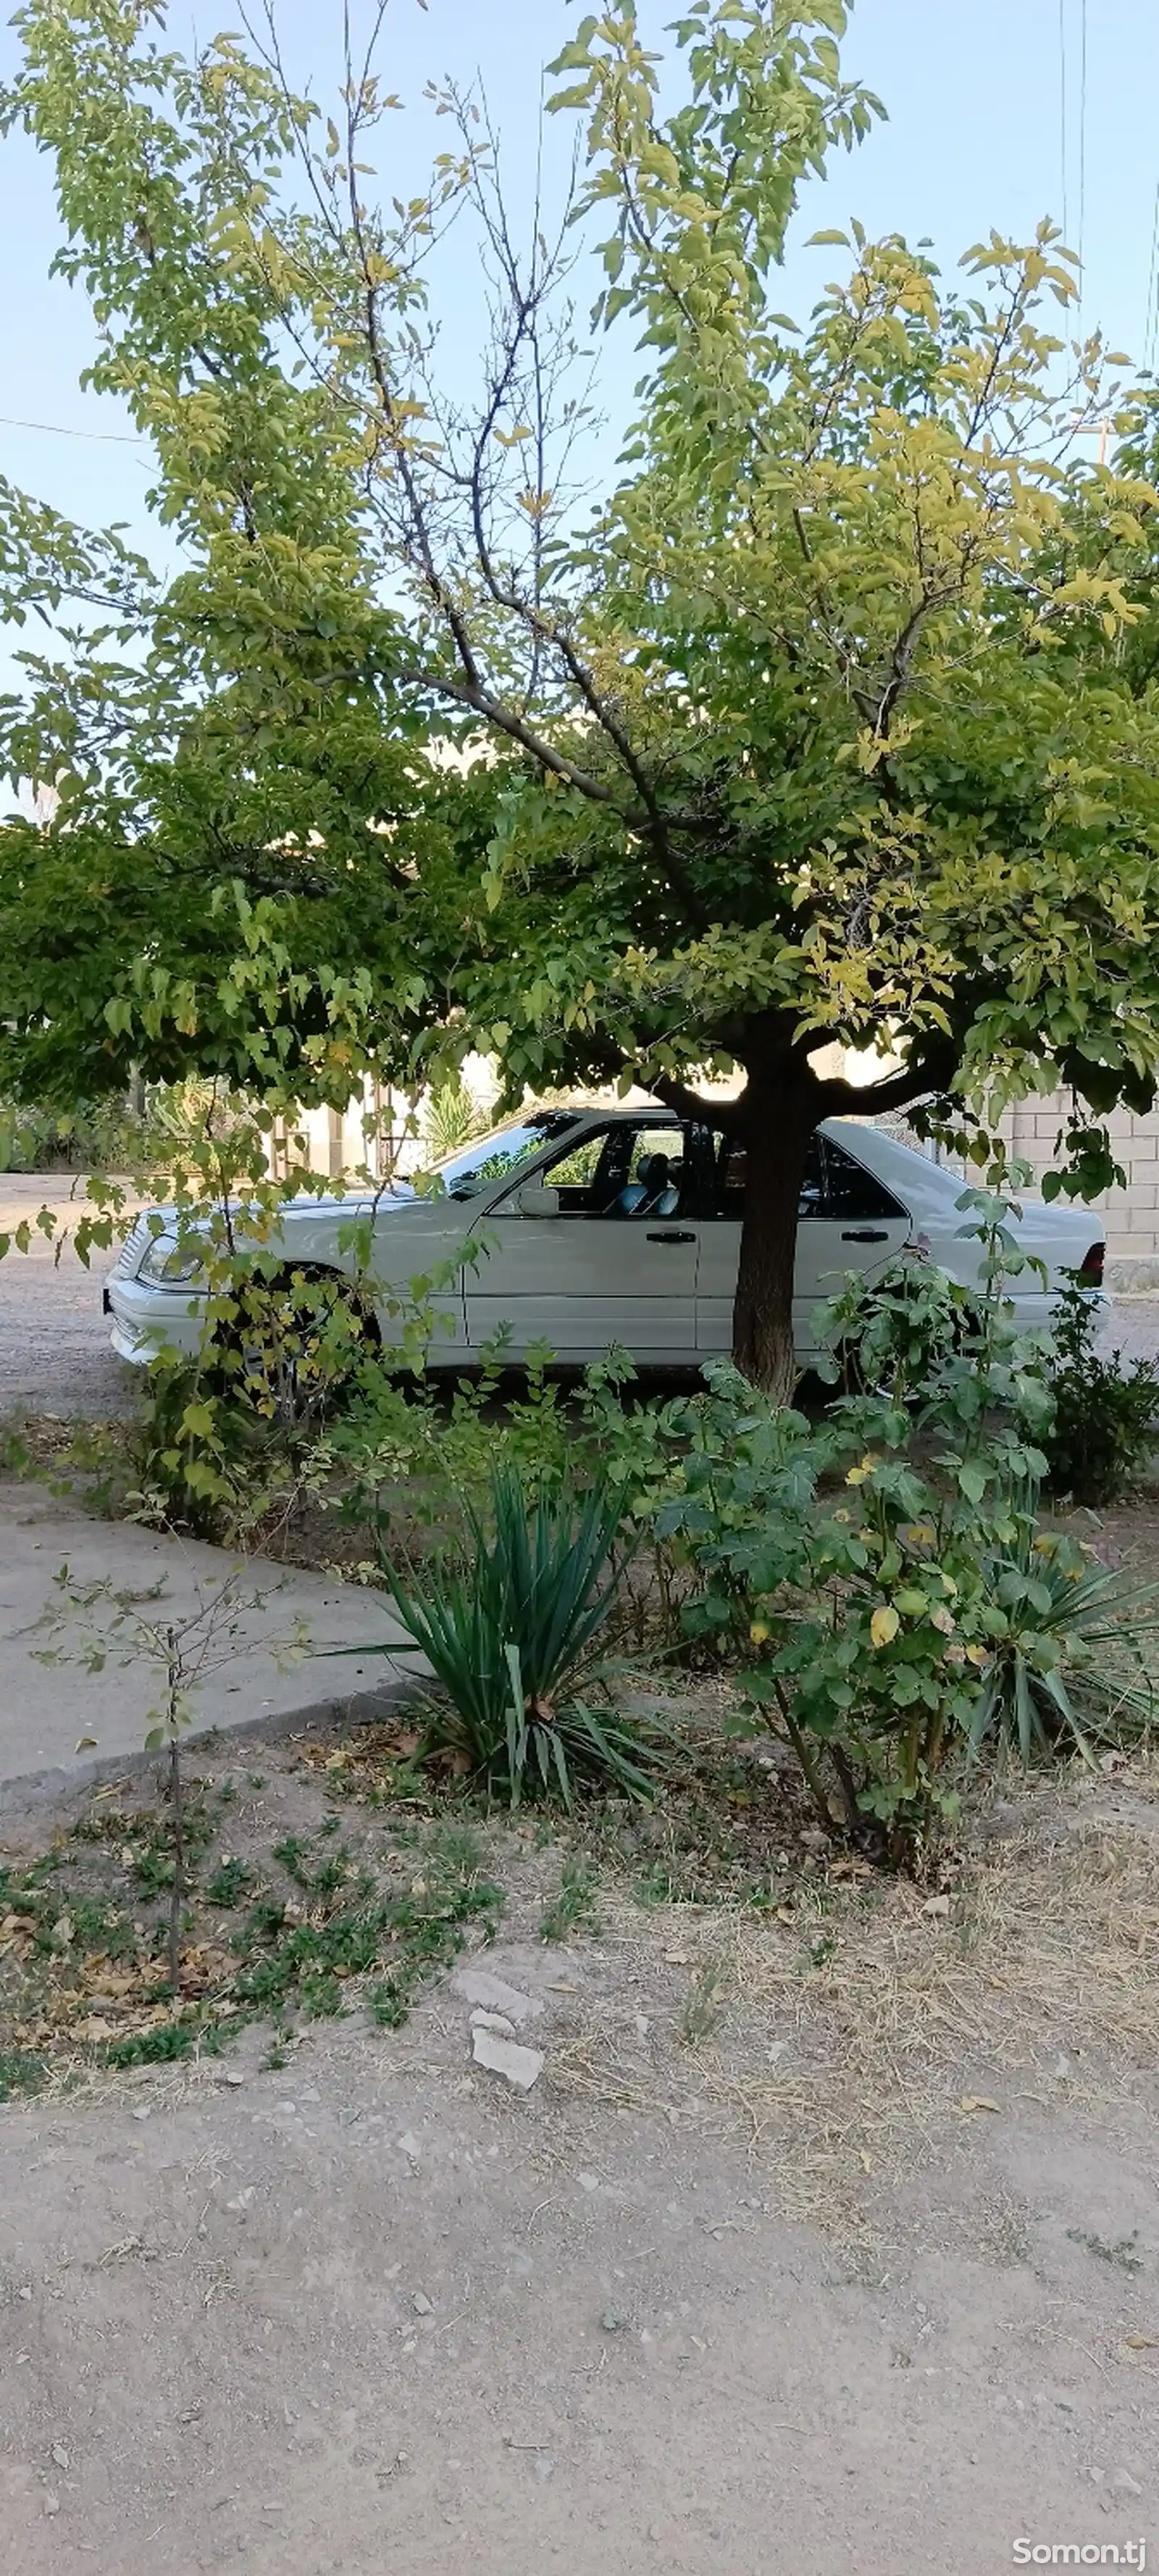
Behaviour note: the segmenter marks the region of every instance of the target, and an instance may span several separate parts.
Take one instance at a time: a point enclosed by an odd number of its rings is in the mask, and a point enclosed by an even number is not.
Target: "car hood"
[[[356,1219],[392,1209],[422,1204],[409,1184],[402,1182],[376,1193],[302,1193],[283,1202],[273,1218],[276,1223],[293,1216],[304,1219],[322,1216]],[[187,1209],[180,1218],[177,1206],[160,1204],[139,1212],[128,1240],[156,1231],[156,1219],[169,1234],[176,1231],[180,1220],[193,1228],[209,1220]],[[250,1212],[245,1202],[233,1202],[230,1211],[234,1219],[243,1222]]]
[[[308,1216],[325,1214],[356,1218],[416,1203],[416,1193],[408,1182],[398,1181],[377,1191],[339,1192],[316,1195],[307,1191],[283,1202],[281,1214]]]

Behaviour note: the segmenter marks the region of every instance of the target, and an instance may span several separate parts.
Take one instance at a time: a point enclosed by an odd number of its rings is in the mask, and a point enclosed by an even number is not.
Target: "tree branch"
[[[655,1097],[682,1117],[699,1122],[708,1122],[731,1134],[742,1133],[743,1123],[741,1114],[743,1095],[738,1099],[707,1099],[674,1077],[661,1076],[647,1085]]]
[[[627,829],[639,832],[647,827],[647,815],[622,808],[615,790],[561,754],[513,708],[499,699],[480,681],[458,680],[437,671],[398,667],[391,676],[448,698],[475,711],[497,730],[524,749],[536,763],[589,800],[615,810]]]
[[[826,1102],[822,1115],[839,1114],[844,1110],[855,1110],[863,1115],[878,1115],[910,1106],[925,1096],[945,1090],[957,1069],[958,1053],[950,1042],[941,1041],[936,1051],[869,1086],[855,1086],[842,1077],[830,1077],[819,1085]]]

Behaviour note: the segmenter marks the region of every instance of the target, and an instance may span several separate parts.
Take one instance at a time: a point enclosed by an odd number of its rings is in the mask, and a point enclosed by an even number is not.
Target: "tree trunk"
[[[733,1354],[737,1365],[754,1384],[780,1404],[790,1403],[799,1373],[795,1354],[792,1309],[799,1198],[811,1141],[821,1113],[816,1084],[787,1081],[782,1085],[754,1086],[751,1080],[742,1102],[747,1175],[734,1320]]]

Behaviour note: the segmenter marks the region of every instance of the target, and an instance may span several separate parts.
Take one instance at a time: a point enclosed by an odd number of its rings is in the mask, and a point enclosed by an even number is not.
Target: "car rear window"
[[[905,1210],[881,1182],[833,1139],[818,1133],[812,1139],[798,1205],[798,1221],[825,1219],[844,1223],[904,1215]],[[743,1215],[748,1156],[742,1142],[719,1134],[715,1136],[715,1215],[739,1221]]]

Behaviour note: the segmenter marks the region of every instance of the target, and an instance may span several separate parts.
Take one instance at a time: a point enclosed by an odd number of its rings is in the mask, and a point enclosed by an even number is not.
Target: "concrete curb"
[[[183,1760],[196,1760],[199,1750],[221,1743],[281,1740],[322,1727],[340,1728],[378,1722],[410,1697],[422,1673],[401,1674],[391,1681],[353,1694],[333,1694],[294,1708],[219,1721],[186,1732],[181,1739]],[[90,1790],[109,1780],[137,1778],[166,1762],[167,1752],[146,1752],[143,1746],[116,1757],[95,1752],[87,1758],[0,1780],[0,1819],[24,1817],[65,1802],[75,1793]]]

